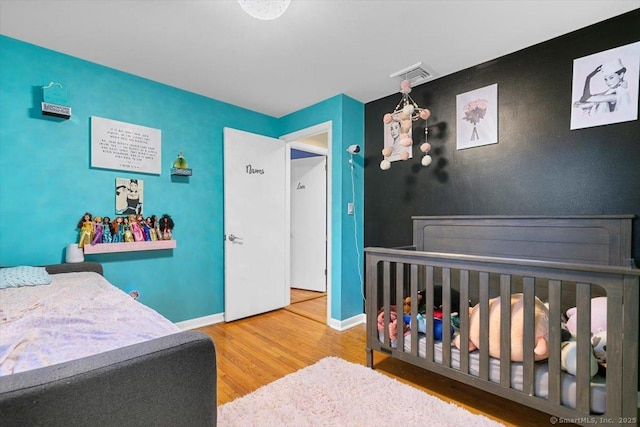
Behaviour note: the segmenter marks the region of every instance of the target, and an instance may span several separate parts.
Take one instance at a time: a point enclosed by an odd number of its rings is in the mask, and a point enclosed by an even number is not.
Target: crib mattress
[[[597,375],[591,379],[591,413],[596,414],[604,414],[606,409],[606,379]],[[576,378],[569,373],[561,372],[561,401],[564,406],[576,408]],[[548,398],[548,364],[544,362],[535,362],[535,369],[534,392],[537,397]],[[518,390],[523,390],[523,363],[511,362],[511,387]],[[500,383],[500,360],[489,357],[489,381]],[[480,376],[480,356],[477,350],[469,354],[469,374],[476,376]],[[451,347],[451,367],[460,370],[460,353],[457,348]],[[426,336],[420,332],[418,343],[418,353],[421,358],[426,358]],[[434,344],[434,361],[442,364],[442,342],[437,340]],[[405,336],[404,343],[404,352],[409,353],[411,349],[410,336]],[[383,333],[379,333],[380,342],[384,342]]]

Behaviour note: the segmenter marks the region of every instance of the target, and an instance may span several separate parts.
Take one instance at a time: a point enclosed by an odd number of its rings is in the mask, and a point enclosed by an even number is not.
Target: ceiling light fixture
[[[380,164],[381,170],[388,170],[391,166],[390,158],[398,148],[402,151],[399,157],[400,160],[408,160],[409,153],[401,147],[411,147],[413,145],[412,132],[413,121],[420,119],[425,120],[425,141],[419,146],[424,155],[420,162],[424,166],[429,166],[432,162],[432,157],[427,153],[431,150],[431,145],[427,141],[428,128],[426,122],[431,114],[430,110],[424,108],[420,108],[416,102],[410,97],[411,87],[410,80],[406,79],[401,82],[400,86],[402,98],[396,107],[393,112],[385,114],[383,118],[383,122],[386,126],[395,123],[399,123],[400,129],[398,138],[400,147],[384,147],[382,151],[383,159]]]
[[[278,18],[284,14],[288,7],[291,0],[237,0],[244,11],[253,17],[262,20],[273,20]]]

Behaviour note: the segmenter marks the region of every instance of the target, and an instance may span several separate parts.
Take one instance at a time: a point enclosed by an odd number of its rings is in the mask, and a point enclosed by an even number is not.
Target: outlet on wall
[[[354,213],[354,204],[353,202],[349,202],[347,206],[347,214],[349,215],[353,215]]]

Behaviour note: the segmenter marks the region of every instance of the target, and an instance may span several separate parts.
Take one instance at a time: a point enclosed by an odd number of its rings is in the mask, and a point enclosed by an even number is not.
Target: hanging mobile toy
[[[409,147],[413,145],[413,140],[410,133],[412,129],[412,122],[421,119],[427,121],[431,114],[430,110],[424,108],[420,108],[416,102],[410,97],[411,85],[408,80],[403,80],[400,86],[401,88],[402,98],[396,107],[393,112],[385,114],[383,118],[383,123],[388,125],[394,122],[399,123],[400,129],[399,144],[405,147]],[[425,154],[420,163],[424,166],[429,166],[432,162],[432,158],[428,153],[432,146],[427,142],[428,128],[425,123],[425,142],[420,145],[420,150]],[[383,159],[380,164],[381,170],[387,170],[391,167],[391,163],[389,159],[393,152],[392,147],[385,147],[382,151]],[[400,160],[406,160],[410,157],[406,151],[400,154]]]

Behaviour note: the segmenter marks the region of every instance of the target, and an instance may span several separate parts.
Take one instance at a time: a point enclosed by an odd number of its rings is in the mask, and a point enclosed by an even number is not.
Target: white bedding
[[[91,355],[175,333],[180,332],[178,327],[150,308],[139,303],[95,272],[51,274],[52,282],[48,285],[4,289],[0,290],[0,376],[43,367]]]

